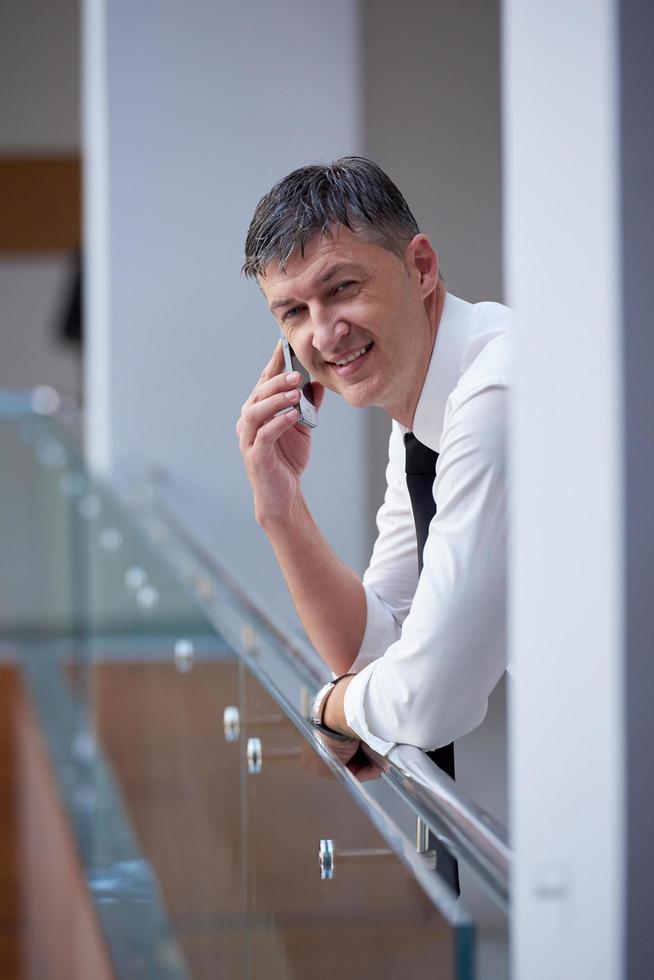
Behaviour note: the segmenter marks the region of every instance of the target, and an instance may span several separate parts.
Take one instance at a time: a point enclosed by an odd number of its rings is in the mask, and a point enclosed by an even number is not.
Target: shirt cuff
[[[380,755],[386,756],[397,743],[387,741],[377,737],[369,729],[366,721],[364,703],[368,685],[371,676],[376,666],[376,661],[369,664],[356,674],[350,682],[344,696],[344,711],[347,724],[360,738],[364,742]]]
[[[365,667],[380,657],[388,647],[398,640],[401,634],[401,630],[392,614],[370,586],[364,582],[363,586],[366,599],[366,624],[362,643],[355,659],[350,667],[351,673],[358,673]]]

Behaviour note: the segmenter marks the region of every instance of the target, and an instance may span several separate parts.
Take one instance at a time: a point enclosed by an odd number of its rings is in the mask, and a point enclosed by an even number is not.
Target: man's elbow
[[[399,725],[394,741],[414,745],[425,751],[431,751],[442,747],[469,733],[482,723],[486,715],[488,707],[488,701],[485,697],[481,703],[465,707],[434,703],[432,711],[419,713]]]

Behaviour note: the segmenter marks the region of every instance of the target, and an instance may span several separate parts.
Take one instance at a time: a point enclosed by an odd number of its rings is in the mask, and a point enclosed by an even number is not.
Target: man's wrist
[[[255,517],[259,525],[274,545],[276,539],[283,543],[288,543],[288,535],[300,533],[312,520],[309,510],[300,488],[299,488],[290,504],[278,509],[273,510],[269,508],[266,513],[260,512],[255,504]]]
[[[340,676],[323,687],[317,694],[312,706],[311,719],[313,725],[328,734],[332,733],[341,737],[353,740],[359,740],[359,736],[347,724],[344,709],[344,697],[346,689],[355,675],[349,673]]]

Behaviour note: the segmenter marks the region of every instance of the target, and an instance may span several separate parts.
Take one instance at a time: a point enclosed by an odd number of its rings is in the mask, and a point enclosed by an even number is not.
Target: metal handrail
[[[467,859],[494,890],[504,899],[509,898],[512,859],[506,829],[462,792],[448,775],[440,769],[417,747],[402,744],[395,747],[387,757],[381,757],[366,747],[365,752],[378,765],[386,779],[416,812],[453,851]]]
[[[363,750],[378,766],[384,778],[452,851],[467,860],[501,899],[506,900],[509,894],[511,866],[511,854],[505,828],[465,795],[453,780],[438,768],[421,749],[408,745],[396,745],[386,757],[380,756],[366,745]],[[318,685],[332,675],[312,647],[271,618],[270,613],[263,609],[214,555],[209,553],[191,537],[166,496],[164,474],[160,471],[148,475],[145,482],[147,490],[145,499],[141,485],[141,506],[156,507],[167,529],[203,568],[205,574],[219,582],[228,590],[233,598],[261,628],[271,635],[285,654]]]

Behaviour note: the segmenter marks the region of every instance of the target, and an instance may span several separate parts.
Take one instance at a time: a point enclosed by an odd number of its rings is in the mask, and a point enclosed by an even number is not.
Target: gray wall
[[[466,0],[430,2],[423,0],[362,0],[363,129],[366,151],[386,169],[404,191],[423,231],[429,235],[438,251],[449,290],[470,301],[502,300],[500,75],[499,66],[499,3],[486,0]]]
[[[3,0],[0,12],[0,155],[47,155],[77,153],[80,144],[79,0]],[[80,396],[80,382],[75,355],[71,350],[57,343],[54,336],[54,324],[70,283],[71,267],[68,258],[62,254],[44,253],[30,256],[0,254],[0,386],[16,388],[46,383],[74,397]]]
[[[437,249],[448,289],[468,301],[502,300],[500,75],[499,64],[499,3],[495,0],[460,0],[456,3],[419,0],[361,0],[362,127],[365,152],[388,172],[404,193],[421,227]],[[370,509],[374,514],[383,482],[389,423],[384,413],[375,412],[371,421],[369,461]]]
[[[651,96],[654,80],[650,40],[654,30],[654,7],[625,0],[620,5],[621,146],[622,150],[621,198],[622,215],[623,281],[624,436],[626,472],[625,488],[626,656],[624,667],[626,705],[627,871],[625,976],[634,977],[654,976],[654,933],[651,927],[654,850],[651,844],[651,814],[654,807],[654,788],[650,779],[654,724],[650,695],[654,688],[654,670],[651,595],[654,578],[654,457],[651,438],[654,430],[654,334],[651,327],[651,261],[654,254],[654,192],[652,170],[654,147],[654,110]]]
[[[362,38],[363,138],[366,153],[387,170],[405,194],[422,230],[429,235],[438,252],[448,288],[468,301],[502,300],[502,231],[499,15],[499,4],[493,0],[460,0],[456,3],[419,0],[362,0]],[[456,743],[457,778],[461,786],[502,823],[507,821],[506,690],[502,682],[492,697],[487,718],[481,727]],[[373,515],[383,493],[389,419],[378,411],[372,416],[369,432],[369,514]]]

